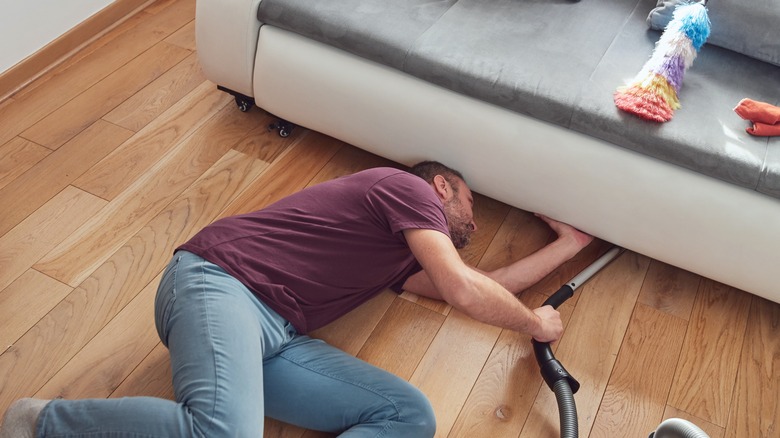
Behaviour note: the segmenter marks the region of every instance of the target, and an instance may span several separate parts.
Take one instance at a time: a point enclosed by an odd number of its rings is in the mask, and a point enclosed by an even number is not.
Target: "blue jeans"
[[[255,297],[247,288],[216,265],[188,252],[177,252],[165,272],[155,302],[155,320],[160,337],[170,352],[176,401],[145,397],[91,400],[54,400],[43,409],[37,423],[37,436],[186,437],[260,437],[263,433],[264,415],[306,428],[341,434],[345,437],[432,437],[435,430],[434,414],[426,397],[408,382],[345,353],[319,340],[297,334],[293,326]]]

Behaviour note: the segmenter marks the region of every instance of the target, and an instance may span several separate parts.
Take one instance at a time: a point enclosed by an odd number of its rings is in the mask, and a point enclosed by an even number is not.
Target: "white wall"
[[[113,0],[0,0],[0,58],[0,72],[8,69],[43,47],[83,21],[113,2]]]

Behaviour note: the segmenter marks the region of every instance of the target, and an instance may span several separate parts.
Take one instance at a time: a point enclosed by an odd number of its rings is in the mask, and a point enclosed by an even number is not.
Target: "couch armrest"
[[[261,0],[197,0],[196,9],[196,40],[199,59],[205,75],[212,82],[248,96],[253,96],[252,80],[259,29],[261,24],[257,18],[257,11]]]

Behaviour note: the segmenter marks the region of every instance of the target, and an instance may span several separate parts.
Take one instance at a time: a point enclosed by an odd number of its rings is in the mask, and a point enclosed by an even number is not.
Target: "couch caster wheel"
[[[251,108],[253,105],[253,100],[245,97],[240,96],[236,96],[235,99],[236,105],[237,103],[238,109],[242,112],[248,112]]]
[[[225,92],[233,96],[236,104],[238,108],[241,112],[247,112],[254,106],[255,102],[254,98],[234,91],[229,89],[222,86],[217,86],[218,90]]]
[[[280,137],[286,138],[290,136],[295,125],[285,120],[279,119],[278,121],[273,123],[268,126],[269,131],[273,130],[277,130]]]

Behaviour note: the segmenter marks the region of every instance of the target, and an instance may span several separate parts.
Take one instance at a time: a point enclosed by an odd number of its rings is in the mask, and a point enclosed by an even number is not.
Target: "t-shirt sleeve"
[[[403,292],[403,287],[409,277],[421,271],[422,271],[422,267],[419,263],[415,261],[406,272],[404,272],[397,282],[389,286],[392,291],[399,294]]]
[[[379,181],[368,190],[367,197],[369,204],[379,219],[385,221],[392,232],[397,233],[407,229],[431,229],[439,231],[449,236],[449,231],[442,204],[430,186],[422,179],[409,173],[402,172],[388,176]]]

